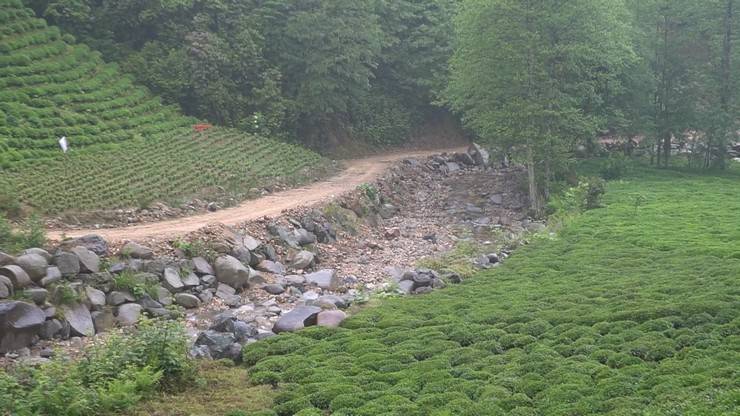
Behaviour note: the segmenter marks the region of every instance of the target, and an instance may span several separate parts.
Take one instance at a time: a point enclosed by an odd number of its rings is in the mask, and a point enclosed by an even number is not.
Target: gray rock
[[[269,225],[268,229],[270,233],[277,236],[286,244],[291,247],[298,249],[300,246],[300,244],[296,235],[296,234],[290,231],[286,228],[282,226],[276,225]]]
[[[69,324],[72,334],[82,336],[91,336],[95,334],[95,330],[91,315],[86,305],[79,303],[71,305],[64,305],[60,307],[64,317]]]
[[[30,277],[25,270],[20,267],[16,265],[7,265],[9,266],[0,267],[0,276],[4,276],[9,279],[12,283],[15,289],[22,289],[29,286],[33,283]]]
[[[0,252],[0,267],[12,264],[16,263],[15,262],[15,257],[12,256],[3,252]]]
[[[136,259],[152,259],[154,256],[152,249],[134,242],[129,242],[122,247],[119,254],[123,257],[128,257]]]
[[[255,260],[254,256],[249,250],[242,246],[238,246],[233,249],[231,253],[234,258],[238,259],[242,263],[246,265],[252,264]]]
[[[278,262],[274,262],[269,260],[264,260],[256,266],[257,270],[264,272],[280,275],[284,275],[286,271],[284,265]]]
[[[267,281],[261,272],[257,271],[254,270],[250,268],[250,272],[249,285],[250,288],[253,288],[263,284],[267,282]]]
[[[39,338],[46,340],[50,340],[54,338],[58,334],[61,332],[64,326],[59,320],[55,319],[51,319],[45,321],[42,325],[39,331]]]
[[[418,295],[431,293],[433,290],[433,288],[429,286],[424,286],[422,287],[417,288],[412,292],[417,295]]]
[[[114,327],[116,323],[116,319],[113,313],[110,309],[103,309],[105,310],[91,312],[91,315],[96,333],[101,333],[106,332],[110,330]]]
[[[434,278],[431,283],[431,287],[434,289],[442,289],[446,287],[447,286],[443,279],[438,278]]]
[[[322,327],[335,328],[339,327],[341,324],[347,317],[346,313],[340,310],[326,310],[319,313],[317,317],[317,325]]]
[[[46,287],[62,280],[63,277],[61,272],[57,266],[49,266],[46,270],[46,275],[39,283],[41,286]]]
[[[455,153],[454,156],[455,160],[462,164],[470,166],[472,166],[476,164],[474,159],[467,153]]]
[[[88,285],[85,289],[85,295],[90,306],[97,309],[102,307],[106,305],[106,296],[104,292]]]
[[[43,305],[47,299],[49,294],[47,290],[42,288],[33,288],[24,290],[24,295],[38,305]]]
[[[108,254],[108,245],[106,241],[101,236],[92,234],[77,238],[70,241],[65,241],[64,245],[72,247],[77,246],[81,246],[86,248],[94,253],[99,256],[104,256]]]
[[[192,259],[193,267],[194,272],[200,276],[209,275],[215,275],[215,272],[212,266],[208,262],[207,260],[201,257],[196,257]]]
[[[80,262],[78,257],[74,253],[62,251],[56,254],[53,259],[53,263],[57,266],[62,275],[63,276],[68,277],[75,276],[80,273]]]
[[[198,298],[205,304],[207,304],[211,302],[213,298],[213,293],[209,290],[205,291],[204,291],[198,295]]]
[[[389,219],[393,217],[398,214],[399,210],[397,207],[391,204],[387,203],[381,205],[379,211],[379,215],[384,219]]]
[[[163,305],[166,306],[173,304],[173,300],[171,292],[161,286],[157,288],[157,301]]]
[[[168,318],[166,319],[172,318],[173,313],[167,309],[163,308],[145,308],[146,313],[150,315],[151,317],[156,318]]]
[[[270,245],[264,245],[260,247],[260,251],[265,258],[272,261],[277,261],[279,260],[277,252],[274,246]]]
[[[2,354],[30,346],[42,325],[45,321],[45,314],[41,309],[34,305],[29,303],[17,301],[0,302],[0,354]]]
[[[47,262],[47,263],[51,262],[52,258],[51,254],[45,250],[40,248],[30,248],[21,253],[24,255],[29,254],[33,254],[42,256]]]
[[[257,336],[258,332],[257,328],[249,324],[239,320],[235,320],[232,324],[231,332],[235,337],[238,342],[246,342],[250,338]]]
[[[254,251],[258,249],[262,244],[263,243],[259,240],[254,238],[248,235],[243,235],[242,238],[242,245],[250,251]]]
[[[291,259],[290,267],[297,270],[302,270],[307,268],[311,266],[314,262],[315,256],[312,252],[303,250],[298,252],[292,256],[292,261]]]
[[[301,296],[301,297],[307,304],[311,304],[315,302],[319,299],[321,295],[317,292],[312,290],[311,290],[304,292]]]
[[[216,276],[212,275],[205,275],[200,278],[202,284],[203,284],[210,287],[214,286],[217,282]]]
[[[301,288],[305,283],[306,281],[304,276],[298,275],[289,275],[284,278],[285,281],[287,285]]]
[[[132,294],[127,291],[113,291],[108,294],[107,300],[107,304],[113,306],[118,306],[128,302],[134,302],[135,298]]]
[[[461,169],[459,164],[455,162],[447,162],[445,165],[447,169],[448,172],[452,173],[460,171]]]
[[[135,325],[138,321],[141,315],[142,309],[143,309],[141,305],[134,303],[128,303],[122,305],[118,307],[118,311],[116,319],[119,324],[125,326],[130,326]]]
[[[163,259],[156,259],[150,260],[144,262],[142,269],[143,271],[159,275],[163,274],[167,265],[167,261]]]
[[[5,276],[0,276],[0,300],[5,299],[11,297],[14,293],[13,283]]]
[[[217,259],[215,265],[217,281],[226,284],[236,289],[240,289],[249,285],[250,270],[235,258],[231,256],[222,256]]]
[[[217,289],[216,296],[217,297],[223,300],[226,305],[231,306],[238,306],[241,302],[241,298],[235,294],[236,290],[230,286],[225,284],[219,284]]]
[[[337,308],[344,309],[348,308],[350,304],[346,299],[339,296],[333,295],[324,295],[318,298],[316,302],[318,306],[322,306],[326,304],[330,304]]]
[[[201,333],[199,335],[195,342],[195,346],[203,346],[207,347],[213,359],[233,358],[232,355],[231,346],[235,343],[236,339],[234,335],[230,333],[225,333],[209,330]]]
[[[190,288],[195,287],[200,285],[200,280],[196,274],[192,272],[185,276],[182,280],[182,282],[185,287]]]
[[[175,293],[180,291],[184,289],[184,284],[180,276],[179,271],[173,268],[167,267],[164,271],[162,283],[165,288],[171,292]]]
[[[300,228],[295,230],[294,231],[295,238],[300,246],[304,246],[316,243],[317,241],[317,236],[314,234],[304,229]]]
[[[322,311],[321,308],[312,306],[299,306],[291,311],[281,316],[273,328],[273,332],[277,333],[288,332],[293,332],[304,328],[310,326],[316,325],[318,314]]]
[[[34,282],[40,281],[46,274],[46,269],[48,265],[46,258],[38,254],[30,253],[17,257],[16,264],[22,268]]]
[[[332,290],[336,290],[341,286],[341,282],[337,275],[335,271],[331,269],[325,269],[316,272],[305,275],[306,283],[308,284],[317,286],[323,289]]]
[[[275,295],[279,295],[285,292],[285,288],[281,285],[277,284],[270,284],[263,286],[263,290],[270,294]]]
[[[504,198],[503,194],[499,193],[497,194],[495,194],[490,197],[489,200],[493,205],[502,205],[503,203],[503,198]]]
[[[474,142],[469,148],[468,152],[473,159],[477,165],[485,167],[489,166],[490,162],[490,156],[489,152],[479,145]]]
[[[398,283],[398,288],[401,293],[404,294],[408,295],[409,294],[413,291],[415,284],[412,280],[404,280]]]
[[[187,309],[194,309],[199,307],[202,301],[197,297],[191,294],[185,293],[179,293],[175,295],[175,302],[179,305]]]
[[[144,295],[139,299],[137,303],[138,303],[145,309],[158,309],[163,308],[163,305],[159,302],[153,299],[148,295]]]
[[[79,246],[70,250],[78,257],[80,264],[80,271],[84,273],[98,273],[100,270],[100,259],[96,253],[86,248],[86,247]]]

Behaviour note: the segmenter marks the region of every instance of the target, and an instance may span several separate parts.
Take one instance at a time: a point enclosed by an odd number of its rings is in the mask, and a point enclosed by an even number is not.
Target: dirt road
[[[307,186],[273,194],[258,199],[246,201],[235,207],[211,213],[206,213],[193,216],[120,228],[100,229],[87,229],[68,231],[49,230],[47,234],[51,240],[60,240],[63,234],[70,238],[90,234],[98,234],[110,242],[119,242],[123,240],[141,241],[151,239],[164,239],[175,238],[197,230],[209,224],[218,223],[233,225],[267,216],[278,216],[282,211],[302,206],[311,206],[331,199],[364,183],[371,182],[382,174],[390,164],[406,158],[423,157],[444,152],[463,151],[463,147],[445,149],[403,152],[345,161],[345,170],[333,177]]]

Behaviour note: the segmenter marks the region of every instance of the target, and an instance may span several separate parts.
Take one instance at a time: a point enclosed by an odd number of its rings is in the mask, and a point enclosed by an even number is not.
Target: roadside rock
[[[290,265],[290,267],[296,270],[302,270],[307,268],[311,266],[314,262],[315,256],[312,252],[303,250],[304,251],[300,251],[293,255]]]
[[[138,321],[140,317],[142,310],[143,309],[141,305],[134,303],[128,303],[122,305],[118,307],[118,312],[116,320],[120,324],[124,326],[130,326],[135,325]]]
[[[58,267],[54,266],[49,266],[47,268],[45,277],[40,280],[39,284],[44,287],[46,287],[63,279],[63,277],[61,272]]]
[[[231,353],[231,346],[235,343],[236,339],[234,335],[230,333],[217,332],[212,330],[208,330],[199,334],[199,335],[195,342],[195,346],[206,346],[212,359],[234,358]]]
[[[130,242],[121,247],[120,253],[122,257],[128,257],[136,259],[152,259],[154,256],[152,249],[134,242]]]
[[[201,257],[196,257],[192,259],[193,269],[195,273],[201,276],[206,275],[214,275],[215,273],[213,267],[209,264],[207,260]]]
[[[489,166],[490,162],[490,156],[489,152],[479,145],[474,142],[469,148],[468,152],[473,159],[477,165],[485,167]]]
[[[185,285],[181,279],[179,272],[177,270],[167,267],[169,268],[165,268],[162,283],[165,288],[171,292],[177,292],[183,290]]]
[[[199,298],[191,294],[185,293],[179,293],[175,295],[175,302],[179,305],[187,309],[194,309],[200,306],[201,302]]]
[[[222,256],[217,259],[215,266],[216,276],[219,282],[226,284],[237,290],[242,288],[248,286],[249,282],[250,273],[249,269],[238,260],[231,256]]]
[[[256,267],[256,269],[263,272],[270,273],[278,275],[284,275],[286,271],[284,265],[278,262],[274,262],[269,260],[262,260]]]
[[[29,253],[30,254],[25,254],[16,258],[16,264],[22,268],[34,282],[40,281],[46,274],[46,269],[48,265],[47,259],[43,256],[39,254]]]
[[[62,251],[54,255],[53,262],[57,267],[63,276],[67,277],[72,276],[79,274],[80,270],[80,260],[74,253]]]
[[[71,249],[72,252],[78,257],[80,265],[80,271],[84,273],[98,273],[100,270],[100,259],[96,253],[86,248],[86,247],[79,246]]]
[[[91,251],[99,256],[104,256],[108,254],[108,245],[106,241],[101,236],[92,234],[66,241],[62,243],[65,246],[70,247],[74,247],[81,246]]]
[[[106,305],[106,296],[104,292],[88,285],[85,289],[85,295],[91,307],[98,308],[102,307]]]
[[[323,289],[330,290],[337,290],[341,284],[340,280],[336,274],[335,270],[330,269],[326,269],[305,275],[305,279],[307,284],[317,286]]]
[[[317,325],[330,328],[338,328],[341,324],[347,317],[346,313],[340,310],[329,310],[320,312],[317,316]]]
[[[0,303],[0,354],[1,354],[27,347],[32,343],[42,325],[45,321],[45,315],[43,311],[36,306],[29,303],[17,301],[6,302]]]
[[[304,328],[310,326],[316,325],[318,314],[322,311],[321,308],[312,306],[299,306],[282,316],[273,327],[273,332],[277,333],[288,332],[293,332]]]
[[[29,286],[33,283],[31,279],[24,269],[18,266],[14,265],[8,265],[0,268],[0,276],[4,276],[9,279],[12,283],[15,289],[22,289]]]
[[[90,312],[86,305],[79,303],[72,305],[65,305],[60,308],[67,322],[69,323],[72,334],[80,336],[91,336],[95,334],[94,326]]]

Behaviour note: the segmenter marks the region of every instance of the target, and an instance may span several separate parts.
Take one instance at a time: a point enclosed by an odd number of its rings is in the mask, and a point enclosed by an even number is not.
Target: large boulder
[[[273,332],[277,333],[286,332],[293,332],[304,328],[310,326],[316,325],[318,315],[322,310],[321,308],[312,306],[299,306],[282,316],[273,327]]]
[[[74,253],[62,251],[54,255],[53,262],[59,270],[63,276],[67,277],[71,277],[76,275],[80,273],[80,261],[78,257]]]
[[[116,319],[119,324],[123,326],[131,326],[136,324],[140,318],[143,307],[141,305],[134,303],[128,303],[122,305],[118,307],[118,311]]]
[[[232,353],[232,346],[236,341],[236,337],[230,333],[217,332],[212,330],[208,330],[199,334],[199,335],[195,342],[195,346],[202,346],[208,348],[210,355],[213,359],[235,358]]]
[[[305,269],[311,266],[315,260],[315,256],[312,252],[303,250],[298,252],[293,255],[290,263],[290,267],[296,270],[300,270]]]
[[[326,269],[305,275],[306,283],[310,285],[314,285],[327,290],[337,290],[341,284],[340,280],[336,274],[335,270],[329,269]]]
[[[48,265],[47,259],[43,255],[32,253],[27,253],[16,258],[16,264],[22,268],[34,282],[40,281],[46,274],[46,269]]]
[[[15,258],[12,256],[3,252],[0,252],[0,267],[12,264],[16,263],[15,262]]]
[[[475,143],[473,143],[469,148],[468,152],[473,159],[477,165],[487,167],[490,163],[490,155],[488,151],[481,146]]]
[[[185,286],[180,276],[179,271],[171,267],[167,267],[164,271],[162,283],[165,288],[171,292],[175,292],[182,291]]]
[[[4,276],[9,279],[12,283],[15,289],[22,289],[29,286],[33,283],[30,277],[25,270],[18,266],[14,265],[8,265],[10,266],[0,267],[0,276]]]
[[[0,275],[0,300],[5,299],[11,297],[14,293],[14,289],[13,284],[9,278],[5,276]]]
[[[179,305],[187,309],[194,309],[200,306],[201,302],[199,298],[191,294],[185,293],[179,293],[175,295],[175,302]]]
[[[108,254],[108,245],[104,238],[98,235],[91,234],[63,242],[63,245],[67,247],[77,247],[79,246],[84,247],[99,256],[104,256]]]
[[[219,282],[226,284],[236,289],[240,289],[249,285],[250,272],[249,268],[244,265],[237,259],[231,256],[220,256],[215,263],[215,268],[216,276]]]
[[[36,306],[29,303],[17,301],[0,302],[0,354],[2,354],[30,346],[45,321],[46,317],[43,311]]]
[[[120,253],[123,257],[127,257],[137,259],[152,259],[154,255],[152,249],[134,242],[129,242],[121,248]]]
[[[66,320],[69,324],[72,334],[82,336],[91,336],[95,334],[94,324],[89,310],[87,306],[81,303],[77,303],[70,305],[64,305],[60,308]]]
[[[80,266],[80,271],[84,273],[98,273],[100,270],[100,259],[96,253],[85,247],[81,246],[78,246],[71,249],[71,252],[75,254],[79,260]]]
[[[200,257],[196,257],[192,259],[193,267],[194,272],[200,276],[207,275],[214,275],[215,273],[213,268],[206,259]]]

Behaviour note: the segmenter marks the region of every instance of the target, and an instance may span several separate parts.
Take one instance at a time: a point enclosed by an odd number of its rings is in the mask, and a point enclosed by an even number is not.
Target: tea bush
[[[500,268],[482,272],[461,284],[424,296],[386,300],[380,306],[364,309],[336,330],[312,328],[244,347],[244,360],[255,380],[279,386],[273,410],[277,415],[320,414],[345,415],[644,415],[683,414],[702,415],[737,414],[739,404],[737,367],[740,357],[740,302],[737,289],[740,272],[740,229],[736,224],[740,205],[740,173],[733,171],[715,176],[675,171],[634,168],[621,182],[609,183],[604,202],[608,208],[585,211],[571,220],[556,237],[541,237],[515,252]],[[651,201],[634,216],[633,192],[651,192]]]

